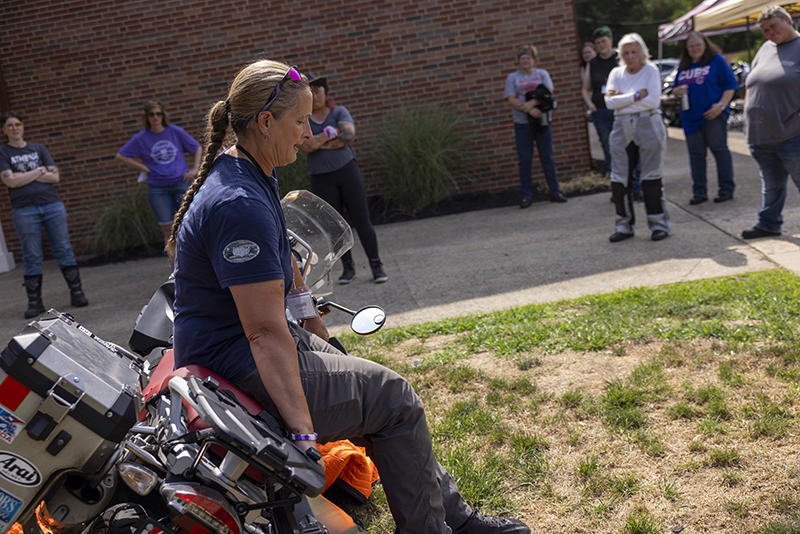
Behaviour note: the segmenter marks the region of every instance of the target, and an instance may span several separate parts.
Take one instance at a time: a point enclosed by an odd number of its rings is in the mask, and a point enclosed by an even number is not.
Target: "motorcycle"
[[[17,381],[30,390],[12,413],[2,412],[17,419],[9,432],[18,437],[7,447],[0,441],[0,533],[13,524],[12,531],[28,534],[41,532],[80,532],[87,534],[110,532],[157,534],[208,533],[229,534],[358,533],[358,528],[344,512],[321,496],[326,481],[318,449],[298,450],[275,419],[228,381],[196,365],[174,371],[171,353],[174,283],[170,280],[160,286],[138,317],[129,345],[133,353],[100,339],[63,313],[31,324],[39,331],[15,337],[0,358],[0,405],[11,408],[3,390]],[[351,314],[351,329],[364,336],[382,328],[386,314],[376,305],[354,311],[324,299],[332,290],[330,268],[353,243],[352,232],[340,215],[322,200],[305,191],[290,192],[282,202],[293,251],[322,315],[335,308]],[[33,389],[34,379],[19,370],[37,364],[54,368],[37,374],[52,376],[52,387]],[[93,404],[94,412],[77,417],[81,404]],[[9,483],[29,486],[29,491],[22,495]],[[87,393],[100,385],[105,386],[105,395]],[[64,422],[73,422],[73,427],[62,429]],[[78,369],[72,373],[60,372],[63,368]]]

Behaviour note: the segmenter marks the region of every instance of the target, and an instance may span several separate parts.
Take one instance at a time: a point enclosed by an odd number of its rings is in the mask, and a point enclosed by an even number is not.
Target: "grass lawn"
[[[775,270],[730,277],[631,290],[381,331],[372,337],[342,336],[352,354],[379,362],[406,376],[425,403],[436,455],[456,480],[467,502],[486,514],[519,517],[535,532],[586,533],[726,532],[776,534],[800,533],[800,276]],[[378,484],[367,505],[347,507],[371,534],[391,534],[395,527]]]

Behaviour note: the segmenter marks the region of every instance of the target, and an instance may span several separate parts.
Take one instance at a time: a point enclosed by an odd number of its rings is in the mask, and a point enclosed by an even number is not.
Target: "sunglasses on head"
[[[270,105],[276,100],[280,93],[283,86],[290,77],[294,81],[301,81],[301,76],[298,71],[296,66],[291,66],[284,75],[280,81],[270,95],[268,100],[266,104],[262,109],[260,113],[266,112]]]
[[[163,112],[157,111],[159,112],[149,112],[148,111],[147,116],[154,117],[159,117],[163,116]]]

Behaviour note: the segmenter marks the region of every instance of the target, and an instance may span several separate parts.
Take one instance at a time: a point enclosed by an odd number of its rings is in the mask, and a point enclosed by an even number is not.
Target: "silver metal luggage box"
[[[27,521],[61,475],[77,472],[89,475],[101,468],[108,460],[116,447],[136,421],[138,402],[135,388],[139,376],[136,358],[100,339],[66,315],[51,311],[48,317],[32,324],[32,329],[14,337],[0,355],[0,533],[6,532],[16,521]]]

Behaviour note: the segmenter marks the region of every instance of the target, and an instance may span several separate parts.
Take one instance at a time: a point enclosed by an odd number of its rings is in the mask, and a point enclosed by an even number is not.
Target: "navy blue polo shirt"
[[[191,364],[203,365],[231,381],[239,380],[256,368],[229,286],[273,280],[284,278],[287,293],[294,279],[290,247],[285,223],[280,206],[275,171],[266,179],[249,160],[222,154],[218,159],[185,215],[178,236],[175,266],[176,299],[175,304],[174,340],[176,368]]]

